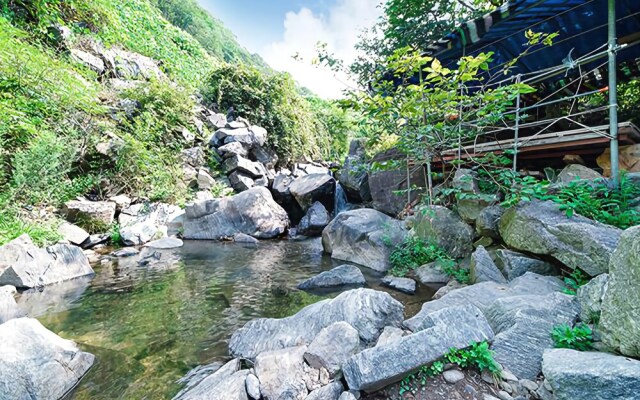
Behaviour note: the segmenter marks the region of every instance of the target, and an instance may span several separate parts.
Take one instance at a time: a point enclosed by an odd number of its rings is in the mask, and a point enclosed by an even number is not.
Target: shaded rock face
[[[297,287],[302,290],[309,290],[327,288],[346,286],[365,286],[366,281],[364,276],[358,267],[350,265],[343,265],[332,269],[332,270],[323,272],[299,284]]]
[[[486,195],[481,193],[477,183],[477,173],[472,170],[460,168],[455,173],[452,183],[453,187],[459,189],[464,196],[460,196],[457,200],[457,212],[464,221],[471,224],[475,222],[483,210],[489,206],[495,199],[491,196]]]
[[[500,234],[498,228],[500,219],[506,210],[504,207],[497,205],[487,207],[480,211],[475,221],[476,233],[481,236],[488,237],[495,239],[500,239]]]
[[[565,185],[577,180],[580,181],[593,181],[603,179],[603,176],[597,172],[585,166],[578,164],[570,164],[563,169],[558,175],[556,183],[566,184]]]
[[[476,283],[490,281],[505,284],[507,281],[490,256],[483,246],[479,246],[475,252],[471,255],[470,276],[471,282]]]
[[[473,248],[474,230],[467,224],[456,214],[452,211],[442,206],[430,206],[418,210],[414,224],[413,231],[419,237],[430,243],[434,243],[447,252],[451,256],[455,258],[463,258],[471,254]]]
[[[367,202],[372,200],[367,169],[364,145],[361,140],[353,140],[350,145],[349,155],[345,159],[339,178],[339,180],[345,191],[349,200],[356,203]]]
[[[555,349],[544,352],[543,371],[554,392],[555,399],[562,400],[591,399],[589,400],[636,399],[640,390],[640,361],[605,353],[591,352],[583,352],[567,349]]]
[[[385,326],[400,326],[403,318],[403,306],[388,294],[368,289],[356,289],[341,294],[334,299],[326,300],[310,305],[291,317],[280,319],[259,319],[251,321],[232,335],[229,345],[230,354],[242,358],[253,359],[263,352],[276,350],[298,345],[311,343],[322,329],[336,322],[345,321],[358,331],[360,340],[365,343],[374,343]]]
[[[289,219],[284,209],[274,201],[268,189],[261,187],[255,187],[240,194],[226,198],[189,204],[186,209],[184,224],[184,239],[209,239],[218,240],[225,237],[231,237],[238,233],[244,233],[259,239],[275,238],[283,234],[289,228]]]
[[[0,247],[0,285],[10,285],[20,288],[31,288],[60,282],[83,276],[92,275],[93,271],[86,256],[79,247],[61,244],[51,246],[46,249],[41,249],[35,246],[28,235],[25,234]]]
[[[304,354],[304,358],[311,367],[317,369],[325,368],[329,373],[330,377],[334,377],[342,368],[343,364],[353,355],[359,351],[360,343],[359,332],[346,322],[340,321],[329,326],[323,329],[308,347]]]
[[[94,355],[80,351],[75,343],[62,339],[42,326],[37,320],[28,318],[17,318],[0,325],[0,399],[60,399],[75,386],[92,365],[94,361]]]
[[[116,208],[116,204],[112,202],[94,202],[86,200],[74,200],[66,203],[61,211],[69,222],[78,222],[99,223],[108,226],[112,224],[114,220]]]
[[[240,359],[234,359],[204,378],[199,383],[188,385],[187,389],[179,393],[174,398],[174,400],[206,400],[210,399],[231,400],[247,400],[248,398],[245,387],[246,378],[249,373],[248,370],[240,371]]]
[[[587,284],[578,288],[576,296],[580,304],[581,311],[580,314],[580,319],[584,322],[591,323],[589,322],[599,321],[601,314],[602,303],[608,287],[609,278],[609,274],[603,274],[594,278]]]
[[[316,202],[320,202],[329,212],[333,212],[336,186],[336,182],[334,178],[326,174],[311,174],[300,177],[293,181],[289,187],[290,192],[302,209],[306,211]]]
[[[535,201],[521,204],[506,211],[501,220],[499,228],[502,238],[508,246],[518,250],[530,252],[534,254],[551,256],[571,268],[580,268],[592,276],[608,272],[610,255],[617,246],[622,230],[593,221],[578,215],[569,218],[559,210],[557,205],[550,201],[544,202]]]
[[[344,375],[350,389],[372,391],[382,388],[403,378],[408,374],[440,358],[453,347],[458,348],[465,348],[472,342],[491,341],[494,335],[492,330],[484,316],[475,306],[468,306],[453,307],[433,313],[430,319],[430,326],[426,329],[382,346],[377,346],[363,351],[350,358],[344,366]]]
[[[602,311],[600,322],[602,337],[605,344],[625,355],[633,357],[640,357],[640,225],[628,229],[622,234],[619,245],[611,258],[609,280],[602,306]]]
[[[322,240],[324,251],[331,254],[332,258],[359,264],[378,271],[385,271],[390,268],[389,257],[392,247],[402,242],[407,234],[401,222],[373,209],[359,209],[341,213],[325,228],[322,234]]]
[[[559,269],[552,264],[545,261],[530,257],[521,253],[504,249],[498,249],[496,253],[495,261],[497,266],[507,279],[509,281],[510,281],[529,272],[535,273],[541,275],[559,275],[560,273]]]
[[[324,228],[329,224],[331,217],[321,202],[315,202],[308,210],[304,217],[301,219],[297,230],[298,234],[306,236],[320,236]]]
[[[16,288],[12,286],[2,286],[0,289],[0,324],[12,319],[22,316],[22,313],[19,309],[15,299]]]

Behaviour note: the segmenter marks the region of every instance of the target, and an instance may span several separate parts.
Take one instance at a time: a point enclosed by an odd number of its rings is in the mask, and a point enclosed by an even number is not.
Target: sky
[[[324,98],[340,98],[343,89],[353,85],[345,75],[332,72],[312,65],[311,61],[316,54],[315,47],[318,42],[327,43],[330,52],[348,63],[356,58],[355,45],[361,30],[374,24],[381,12],[377,0],[198,0],[201,5],[222,21],[238,37],[238,41],[251,52],[260,54],[270,66],[276,70],[289,72],[297,82]],[[298,54],[303,61],[297,61],[292,57]]]

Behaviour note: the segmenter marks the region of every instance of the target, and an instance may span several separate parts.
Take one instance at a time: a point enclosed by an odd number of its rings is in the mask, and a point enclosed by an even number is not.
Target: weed
[[[120,226],[119,224],[114,222],[111,226],[111,228],[109,232],[111,244],[116,246],[121,244],[122,242],[122,238],[120,232]]]
[[[587,351],[592,348],[593,340],[593,333],[590,327],[585,324],[581,323],[572,328],[568,324],[564,324],[554,327],[551,334],[554,344],[556,348],[564,348],[582,351]]]
[[[434,244],[431,244],[416,236],[408,236],[404,241],[394,248],[389,257],[391,268],[389,272],[392,275],[401,277],[405,276],[411,271],[423,265],[436,261],[436,266],[449,276],[461,283],[469,283],[469,271],[458,267],[454,259],[449,256],[446,252]],[[387,240],[389,245],[391,240],[383,237],[383,241]]]
[[[563,293],[570,295],[576,295],[579,288],[585,285],[589,282],[589,277],[585,273],[578,269],[575,269],[569,276],[564,278],[564,282],[566,286],[563,290]]]

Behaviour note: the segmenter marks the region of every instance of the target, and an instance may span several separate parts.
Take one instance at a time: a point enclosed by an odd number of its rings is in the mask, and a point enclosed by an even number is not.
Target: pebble
[[[517,382],[518,380],[518,379],[515,375],[510,372],[506,370],[503,370],[501,374],[503,379],[506,381],[511,382]]]
[[[319,380],[321,384],[321,385],[325,386],[329,384],[330,376],[329,371],[325,368],[321,368],[319,374]]]
[[[487,370],[486,369],[482,371],[481,376],[482,380],[489,384],[495,384],[494,378],[492,374]]]
[[[443,375],[444,379],[447,383],[454,384],[464,379],[465,377],[464,373],[456,369],[452,369],[450,370],[444,371]]]
[[[510,394],[512,394],[514,390],[510,384],[506,382],[500,382],[500,387],[505,391]]]
[[[538,385],[534,382],[530,380],[526,379],[523,379],[519,381],[521,385],[527,389],[532,392],[536,391],[538,389]]]
[[[502,400],[514,400],[514,398],[508,393],[504,391],[500,391],[498,394],[499,399]]]

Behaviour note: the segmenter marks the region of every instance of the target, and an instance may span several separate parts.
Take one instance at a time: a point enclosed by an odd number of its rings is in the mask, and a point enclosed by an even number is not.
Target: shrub
[[[585,285],[589,282],[589,277],[585,273],[580,270],[576,269],[569,276],[564,278],[564,282],[566,286],[563,290],[563,293],[571,295],[576,295],[579,288]]]
[[[413,270],[423,265],[436,261],[441,270],[448,275],[461,283],[469,283],[469,271],[456,266],[456,262],[443,250],[434,244],[431,244],[416,236],[410,235],[404,241],[394,248],[389,257],[391,265],[390,274],[397,276],[404,276]]]
[[[590,327],[585,324],[581,323],[572,328],[568,325],[564,324],[554,327],[551,333],[552,338],[554,342],[554,346],[557,348],[563,348],[572,349],[580,351],[587,351],[592,348],[593,340],[593,333]]]

